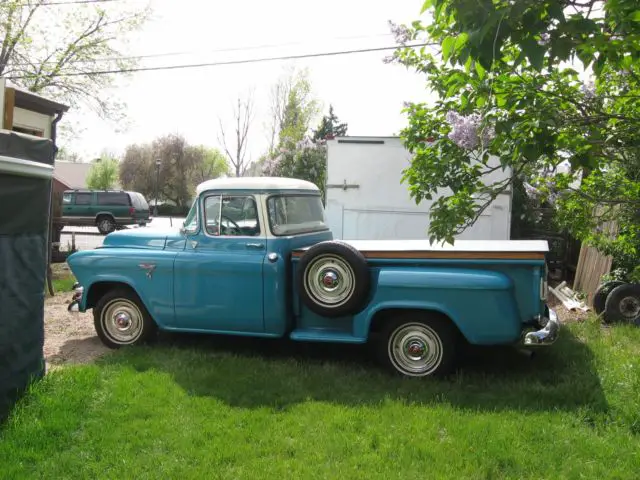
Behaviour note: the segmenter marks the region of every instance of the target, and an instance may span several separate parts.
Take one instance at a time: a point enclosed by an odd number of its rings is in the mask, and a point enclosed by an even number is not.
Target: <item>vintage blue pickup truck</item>
[[[453,369],[462,342],[478,345],[512,345],[524,348],[554,343],[560,328],[556,314],[547,306],[546,241],[456,241],[454,245],[415,240],[337,241],[327,226],[319,189],[313,183],[289,178],[238,178],[208,180],[198,186],[195,200],[182,227],[167,231],[148,228],[119,231],[107,235],[101,248],[73,253],[67,260],[78,281],[70,312],[92,309],[98,337],[111,349],[152,340],[158,330],[289,338],[296,341],[359,343],[372,342],[379,357],[392,372],[414,377],[447,374]]]

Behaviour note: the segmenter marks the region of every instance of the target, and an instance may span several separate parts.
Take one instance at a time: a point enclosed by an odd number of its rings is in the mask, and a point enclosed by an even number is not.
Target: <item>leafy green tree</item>
[[[335,113],[332,105],[330,105],[329,111],[329,115],[324,115],[317,129],[313,131],[313,140],[316,141],[326,139],[329,137],[342,136],[346,135],[348,127],[348,123],[341,123]]]
[[[308,70],[298,70],[291,68],[273,86],[271,91],[270,120],[269,130],[270,134],[270,144],[267,156],[272,158],[278,155],[279,151],[284,148],[292,149],[296,143],[302,141],[308,133],[311,123],[319,111],[318,101],[314,98],[311,83],[308,77]]]
[[[300,80],[290,92],[285,106],[283,120],[279,135],[281,145],[289,143],[302,141],[309,129],[310,123],[312,119],[317,113],[317,103],[314,99],[309,99],[311,86],[307,80]]]
[[[226,159],[224,154],[220,150],[202,145],[190,146],[187,150],[189,155],[192,155],[195,159],[192,177],[194,186],[200,183],[208,180],[230,175],[232,172],[229,164]]]
[[[637,133],[640,128],[640,9],[636,0],[520,0],[512,3],[505,0],[426,0],[422,10],[431,21],[416,21],[410,26],[391,26],[400,45],[390,60],[404,64],[422,74],[429,89],[438,97],[430,103],[407,103],[408,124],[401,134],[414,159],[403,176],[416,203],[448,188],[452,192],[437,199],[431,210],[430,239],[453,241],[453,235],[472,224],[497,195],[511,188],[515,177],[527,182],[541,199],[556,207],[556,221],[579,239],[621,259],[637,259],[640,251],[640,182],[640,144]],[[439,46],[439,52],[430,47],[415,48],[406,46],[409,41],[425,38]],[[513,175],[505,181],[492,181],[490,175],[499,168],[510,168]],[[610,221],[620,225],[617,235],[609,235],[604,227]],[[489,163],[492,157],[499,161],[498,168]],[[568,161],[568,172],[559,168]]]
[[[100,190],[106,190],[114,188],[118,181],[118,174],[119,168],[117,159],[113,158],[102,157],[98,159],[94,160],[88,174],[87,181],[87,186],[89,189]]]
[[[139,192],[148,199],[155,199],[156,183],[157,174],[153,149],[151,144],[133,144],[126,147],[125,152],[119,166],[119,176],[123,188],[134,191]]]
[[[124,48],[131,34],[139,29],[149,17],[150,9],[137,3],[117,2],[109,3],[89,1],[75,5],[58,6],[47,0],[1,0],[0,5],[0,76],[5,76],[16,84],[33,92],[47,95],[74,106],[88,105],[104,118],[119,118],[123,111],[109,88],[116,86],[116,81],[122,74],[90,75],[94,71],[105,71],[126,69],[136,66],[137,59],[126,54]]]
[[[322,193],[323,199],[326,182],[327,156],[326,137],[330,135],[345,135],[347,131],[347,124],[339,122],[330,106],[329,116],[324,116],[318,127],[311,136],[307,136],[294,144],[290,143],[281,147],[279,155],[265,160],[262,165],[263,172],[268,175],[291,177],[310,181],[319,187]]]
[[[181,135],[171,135],[159,136],[152,143],[128,145],[120,165],[120,176],[123,187],[132,190],[142,193],[146,198],[155,200],[156,188],[160,199],[169,200],[179,207],[187,206],[195,193],[196,186],[203,181],[229,174],[231,170],[224,156],[219,150],[201,145],[189,145]]]
[[[276,176],[296,178],[312,182],[319,187],[323,193],[326,182],[326,172],[327,148],[324,141],[314,141],[307,137],[296,144],[290,149],[283,148],[278,156],[267,160],[263,165],[263,174],[270,176]]]

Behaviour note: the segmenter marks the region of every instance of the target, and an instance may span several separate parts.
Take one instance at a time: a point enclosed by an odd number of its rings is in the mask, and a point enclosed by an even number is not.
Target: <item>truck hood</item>
[[[108,234],[103,241],[103,248],[129,248],[152,249],[165,249],[169,244],[174,246],[184,243],[185,237],[180,232],[178,228],[142,228],[138,229],[125,229]]]

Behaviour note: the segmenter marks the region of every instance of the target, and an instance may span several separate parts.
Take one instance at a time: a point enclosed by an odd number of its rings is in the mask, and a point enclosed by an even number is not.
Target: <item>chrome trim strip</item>
[[[54,166],[43,164],[43,163],[0,155],[0,172],[5,173],[23,176],[34,177],[49,179],[53,177],[54,171]]]

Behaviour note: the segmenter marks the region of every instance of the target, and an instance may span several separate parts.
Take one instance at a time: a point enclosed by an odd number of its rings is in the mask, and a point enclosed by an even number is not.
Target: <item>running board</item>
[[[291,332],[290,339],[297,341],[333,342],[338,343],[365,343],[367,339],[360,337],[356,337],[344,331],[315,328],[310,328],[308,329],[297,329]]]

